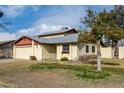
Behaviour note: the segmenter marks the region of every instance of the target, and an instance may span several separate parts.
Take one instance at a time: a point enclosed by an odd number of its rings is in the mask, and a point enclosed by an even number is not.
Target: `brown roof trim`
[[[12,45],[16,43],[23,38],[27,38],[36,42],[40,44],[41,44],[41,43],[28,37],[27,36],[23,36],[17,40],[16,41],[12,43]]]
[[[35,35],[39,37],[44,36],[49,36],[54,35],[58,35],[70,32],[71,31],[75,31],[77,33],[79,32],[74,29],[70,29],[64,32],[59,32],[53,33],[42,35]]]

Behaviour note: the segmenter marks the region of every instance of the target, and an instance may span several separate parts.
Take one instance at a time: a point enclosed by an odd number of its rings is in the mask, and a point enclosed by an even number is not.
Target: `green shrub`
[[[90,59],[97,59],[97,55],[89,55]]]
[[[103,71],[101,72],[89,70],[85,70],[81,72],[76,72],[75,75],[80,78],[83,79],[104,79],[109,76],[110,76],[110,73],[108,72]]]
[[[30,56],[30,60],[37,60],[35,56]]]
[[[49,69],[58,69],[56,68],[61,69],[66,69],[74,71],[80,71],[91,70],[93,69],[87,66],[83,66],[71,65],[67,65],[55,63],[38,63],[36,64],[30,65],[29,68],[31,70],[36,70]]]
[[[54,64],[45,64],[46,68],[49,69],[57,69],[58,68],[58,64],[56,63],[52,63]]]
[[[63,57],[59,60],[62,61],[69,61],[67,57]]]
[[[34,64],[30,66],[29,67],[30,70],[33,71],[41,70],[46,69],[56,69],[57,68],[57,64],[55,63],[50,64],[44,63],[36,63],[38,64]]]
[[[82,56],[79,56],[78,62],[79,61],[84,62],[89,60],[89,57],[86,55]]]

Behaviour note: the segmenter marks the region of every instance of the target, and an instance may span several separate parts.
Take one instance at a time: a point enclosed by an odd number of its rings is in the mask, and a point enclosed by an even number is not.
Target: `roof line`
[[[33,40],[39,43],[42,43],[38,41],[31,38],[27,36],[23,36],[21,37],[12,43],[12,46],[14,44],[24,37],[28,38],[29,39]]]
[[[77,32],[79,32],[73,28],[71,29],[65,29],[65,32],[64,30],[60,32],[58,31],[59,32],[55,31],[52,31],[56,33],[42,33],[39,35],[35,35],[38,36],[46,36],[51,35],[62,34],[73,30]]]
[[[10,41],[0,42],[0,45],[4,45],[9,43],[12,42],[12,43],[16,40],[8,40]]]

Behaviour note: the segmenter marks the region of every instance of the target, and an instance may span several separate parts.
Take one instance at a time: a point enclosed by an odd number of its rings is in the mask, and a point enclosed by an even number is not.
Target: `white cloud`
[[[35,35],[40,34],[44,32],[53,31],[59,30],[59,29],[64,26],[60,25],[53,25],[45,24],[41,24],[30,28],[25,29],[21,29],[17,31],[16,35],[19,37],[23,35]]]
[[[5,6],[1,7],[7,17],[15,18],[16,17],[23,14],[23,12],[26,6],[20,5],[10,5],[5,7],[3,7]]]
[[[6,6],[0,6],[0,7],[4,12],[6,16],[10,18],[14,18],[20,15],[23,15],[24,14],[24,10],[28,8],[26,7],[30,7],[33,12],[34,10],[34,12],[39,10],[40,6],[36,5],[31,6],[23,5],[10,5]]]
[[[60,29],[62,28],[60,27],[66,27],[63,25],[53,25],[45,24],[41,24],[33,27],[28,28],[20,29],[15,33],[6,33],[8,32],[4,33],[5,32],[1,33],[0,34],[0,41],[4,41],[9,40],[17,39],[24,35],[27,35],[32,36],[40,34],[44,32],[52,31],[56,31]]]
[[[0,41],[12,40],[16,39],[16,35],[13,33],[9,33],[5,32],[7,33],[3,32],[0,32]]]
[[[46,14],[46,17],[42,17],[37,20],[34,24],[36,25],[37,24],[46,23],[44,24],[59,25],[65,25],[74,26],[78,24],[80,24],[80,18],[86,15],[86,12],[85,12],[87,8],[86,9],[86,5],[85,7],[81,6],[65,6],[59,9],[57,8],[52,11],[50,11],[50,14]],[[48,15],[50,16],[47,16]]]
[[[69,27],[69,28],[77,25],[80,24],[80,18],[86,15],[86,12],[85,12],[87,8],[85,5],[85,7],[81,6],[63,6],[65,7],[60,7],[60,9],[56,8],[54,8],[50,11],[46,13],[44,13],[44,17],[41,17],[34,22],[33,27],[25,29],[18,30],[17,33],[19,35],[25,35],[23,34],[30,35],[34,35],[39,34],[43,32],[51,31],[55,31],[61,28],[62,27]]]

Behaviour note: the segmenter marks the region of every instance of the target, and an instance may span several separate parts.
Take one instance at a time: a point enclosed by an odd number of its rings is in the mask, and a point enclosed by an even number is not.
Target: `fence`
[[[102,47],[101,50],[101,58],[112,58],[112,52],[110,51],[112,51],[111,47]]]
[[[124,57],[124,47],[119,47],[119,59],[123,59]]]

